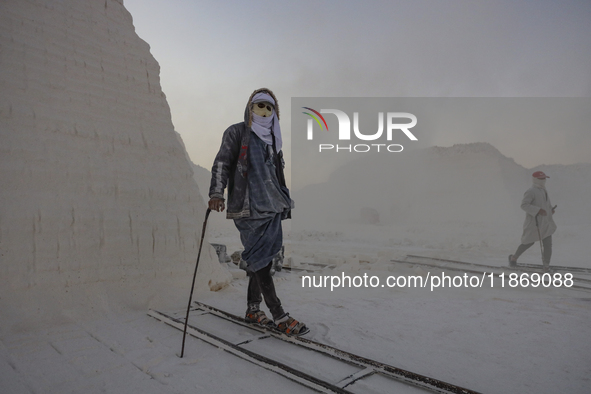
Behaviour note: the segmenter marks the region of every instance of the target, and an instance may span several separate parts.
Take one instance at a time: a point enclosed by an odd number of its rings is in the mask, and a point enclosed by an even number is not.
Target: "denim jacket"
[[[250,207],[248,185],[248,148],[251,130],[251,100],[256,93],[262,90],[271,92],[267,89],[260,89],[252,93],[245,110],[245,121],[230,126],[223,134],[221,146],[215,159],[211,171],[212,175],[208,197],[224,199],[224,189],[228,186],[227,219],[233,219],[250,217]],[[279,151],[277,155],[278,163],[275,164],[279,170],[278,177],[281,185],[285,187],[283,152]]]

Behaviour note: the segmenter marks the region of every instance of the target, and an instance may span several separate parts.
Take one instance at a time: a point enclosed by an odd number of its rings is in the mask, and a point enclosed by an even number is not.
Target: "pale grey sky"
[[[290,162],[290,97],[483,97],[591,97],[591,1],[516,0],[486,1],[445,0],[381,1],[213,1],[174,0],[124,0],[125,7],[131,12],[138,35],[150,44],[152,53],[161,66],[161,84],[170,105],[175,129],[181,134],[191,158],[195,163],[210,169],[224,130],[231,124],[241,122],[246,101],[253,90],[260,87],[272,88],[280,101],[286,158]],[[446,147],[455,143],[489,142],[527,168],[542,164],[567,164],[591,160],[591,130],[563,135],[540,135],[534,130],[523,131],[508,130],[491,133],[440,133],[432,142]]]

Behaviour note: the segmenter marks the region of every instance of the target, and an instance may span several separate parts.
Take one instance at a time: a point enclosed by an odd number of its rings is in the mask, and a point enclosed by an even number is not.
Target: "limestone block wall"
[[[126,302],[139,306],[167,292],[161,285],[189,288],[205,211],[205,204],[193,179],[190,164],[183,144],[171,121],[170,110],[160,85],[158,64],[149,51],[149,45],[137,36],[129,13],[119,0],[3,0],[0,4],[0,296],[0,304],[18,296],[35,304],[47,291],[60,302],[60,297],[76,287],[95,288],[103,286],[125,293]],[[212,249],[207,245],[202,256],[199,287],[221,288],[231,276],[220,267]]]

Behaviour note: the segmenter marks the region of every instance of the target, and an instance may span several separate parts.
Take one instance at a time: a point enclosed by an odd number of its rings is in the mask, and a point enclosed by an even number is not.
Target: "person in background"
[[[543,171],[537,171],[532,174],[532,179],[533,185],[526,191],[522,200],[521,207],[526,213],[521,242],[515,253],[508,257],[510,267],[516,267],[518,258],[537,241],[542,242],[542,261],[544,270],[548,272],[552,253],[552,234],[556,231],[557,227],[553,219],[553,215],[556,207],[552,207],[545,185],[548,176]]]

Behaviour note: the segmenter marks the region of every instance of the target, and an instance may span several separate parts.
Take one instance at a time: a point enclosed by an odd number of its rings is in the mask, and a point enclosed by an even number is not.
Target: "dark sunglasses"
[[[271,104],[262,102],[260,102],[256,104],[258,107],[259,108],[265,108],[265,105],[268,111],[271,111],[273,108]]]

